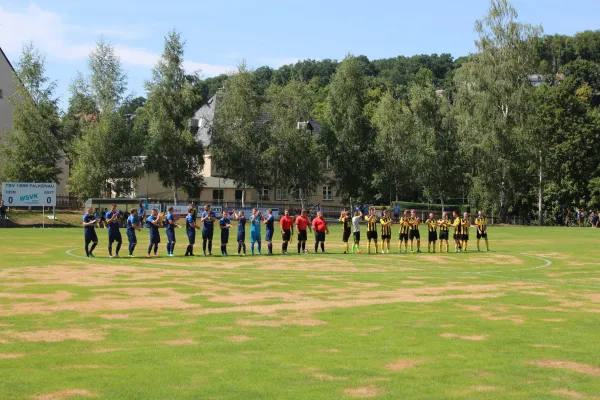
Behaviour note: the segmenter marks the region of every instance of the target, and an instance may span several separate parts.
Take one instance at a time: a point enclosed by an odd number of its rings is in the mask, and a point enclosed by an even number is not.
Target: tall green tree
[[[186,76],[183,65],[185,43],[178,32],[172,31],[165,37],[163,54],[152,72],[152,79],[146,83],[148,99],[144,108],[148,123],[148,132],[149,138],[146,149],[147,165],[148,170],[156,173],[162,184],[172,189],[175,203],[179,203],[178,190],[182,189],[191,197],[198,196],[204,184],[202,172],[204,164],[204,151],[201,141],[191,132],[189,121],[201,99],[199,93]]]
[[[224,82],[224,88],[217,93],[216,113],[211,128],[211,145],[210,150],[212,161],[221,175],[236,182],[242,190],[242,203],[245,207],[246,191],[249,187],[261,188],[269,184],[270,161],[266,155],[266,151],[269,147],[269,141],[265,131],[265,127],[261,120],[264,99],[259,95],[259,85],[254,74],[247,67],[245,63],[241,63],[238,67],[237,71]]]
[[[16,92],[8,99],[13,106],[13,130],[9,132],[1,132],[0,173],[5,180],[24,182],[58,182],[58,177],[61,171],[58,166],[62,153],[59,139],[61,128],[57,105],[57,100],[54,95],[56,85],[46,75],[46,66],[45,59],[33,45],[29,44],[23,47],[20,59],[17,65],[17,75],[15,79]]]
[[[327,103],[326,123],[331,130],[334,140],[329,140],[333,171],[335,172],[338,192],[346,198],[356,198],[369,199],[374,173],[378,167],[379,158],[375,152],[375,132],[368,118],[364,113],[366,101],[365,97],[366,89],[362,60],[349,55],[344,60],[339,66],[331,82]]]

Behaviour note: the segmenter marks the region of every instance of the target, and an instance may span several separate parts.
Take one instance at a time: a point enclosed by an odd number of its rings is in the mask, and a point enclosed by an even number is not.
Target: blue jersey
[[[95,232],[95,228],[94,225],[89,225],[91,226],[84,226],[84,234],[87,235],[90,233],[91,233]],[[88,223],[95,220],[95,217],[92,215],[85,214],[82,219],[83,222]]]
[[[256,215],[251,217],[251,232],[260,233],[261,229],[261,220],[260,215]]]
[[[139,217],[142,218],[145,216],[145,211],[144,207],[139,207],[138,212]]]
[[[245,233],[245,227],[247,220],[245,217],[239,217],[238,220],[238,233]]]
[[[271,231],[275,230],[274,229],[274,222],[275,220],[273,215],[268,215],[266,219],[266,230]]]
[[[172,214],[168,213],[166,217],[166,223],[167,223],[166,227],[166,231],[169,232],[173,232],[175,228],[175,220]]]
[[[226,226],[231,224],[231,222],[229,218],[221,218],[219,222],[220,226],[224,228],[221,230],[227,231],[230,229]]]
[[[155,217],[151,215],[147,218],[148,226],[149,224],[150,234],[152,236],[157,235],[159,234],[159,230],[158,226],[153,224],[152,222],[158,219],[160,217]]]
[[[201,216],[201,218],[206,218],[203,222],[203,230],[205,230],[209,231],[214,229],[214,222],[212,218],[216,218],[214,212],[206,213],[208,212],[204,211]],[[205,217],[209,216],[208,217],[208,218]]]
[[[131,215],[127,220],[127,231],[132,232],[136,231],[134,230],[136,229],[132,226],[135,224],[136,226],[138,223],[136,216]]]
[[[186,228],[187,232],[191,232],[195,230],[194,229],[191,225],[195,223],[195,217],[192,215],[188,215],[186,218]]]
[[[108,224],[108,229],[112,231],[118,231],[119,229],[119,223],[118,218],[120,218],[120,214],[117,212],[116,212],[108,211],[105,216],[106,220],[110,219],[113,215],[117,215],[117,219],[113,220],[112,222]]]

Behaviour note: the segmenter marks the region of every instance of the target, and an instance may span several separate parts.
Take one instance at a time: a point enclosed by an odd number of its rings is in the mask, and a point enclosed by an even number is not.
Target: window
[[[235,200],[240,200],[241,202],[243,194],[243,190],[241,189],[236,189],[235,192]]]
[[[269,190],[264,188],[258,190],[259,195],[259,199],[268,201],[269,199]]]
[[[327,156],[324,162],[324,169],[325,171],[329,171],[330,169],[330,160],[329,156]]]
[[[304,193],[302,189],[297,189],[299,190],[295,191],[295,199],[298,200],[303,200],[304,196]]]
[[[213,200],[218,201],[222,201],[224,198],[224,190],[222,189],[214,189],[213,192]]]
[[[323,186],[323,200],[327,200],[329,201],[333,200],[333,191],[332,187],[328,186]]]
[[[284,189],[276,189],[276,200],[279,201],[284,201],[288,200],[288,191]]]

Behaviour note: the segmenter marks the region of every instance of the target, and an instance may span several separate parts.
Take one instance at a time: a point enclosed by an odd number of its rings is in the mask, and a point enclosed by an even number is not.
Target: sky
[[[388,58],[403,55],[446,53],[459,57],[475,51],[474,21],[486,15],[489,0],[432,0],[426,1],[386,0],[363,1],[351,0],[305,0],[301,1],[269,0],[224,0],[220,1],[184,0],[0,0],[0,45],[15,67],[24,44],[31,42],[46,56],[48,77],[57,83],[57,92],[63,108],[68,107],[69,85],[79,71],[85,74],[87,57],[101,35],[114,46],[128,76],[129,92],[144,96],[143,82],[150,77],[151,71],[162,51],[165,35],[172,29],[178,30],[186,41],[185,67],[189,72],[198,71],[204,77],[233,72],[238,64],[244,59],[252,69],[265,65],[275,68],[304,59],[342,59],[346,54],[365,55],[370,59]],[[513,0],[521,21],[543,26],[545,34],[573,34],[579,31],[600,29],[600,0]]]

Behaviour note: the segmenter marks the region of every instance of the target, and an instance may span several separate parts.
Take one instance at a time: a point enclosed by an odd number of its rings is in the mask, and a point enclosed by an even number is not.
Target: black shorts
[[[462,235],[458,233],[454,233],[453,238],[455,240],[461,240]]]
[[[305,230],[299,230],[298,233],[298,241],[307,241],[307,231]]]
[[[440,231],[439,238],[439,240],[444,240],[448,241],[449,236],[449,232],[447,230],[445,231]]]
[[[211,241],[213,240],[214,230],[203,230],[202,233],[202,239],[205,240]]]
[[[435,231],[432,231],[428,232],[428,240],[429,242],[433,242],[437,241],[437,232]]]
[[[167,238],[167,242],[171,243],[175,243],[176,241],[175,232],[170,230],[167,230],[166,233]]]
[[[127,233],[128,241],[132,244],[137,243],[137,240],[135,231],[129,231],[128,229]]]
[[[96,233],[95,230],[84,235],[86,243],[87,242],[92,242],[96,243],[98,242],[98,238]]]
[[[316,241],[323,242],[325,242],[326,236],[326,232],[315,232],[315,237]]]
[[[407,242],[408,240],[408,235],[409,237],[408,233],[400,233],[399,236],[399,240],[402,242],[403,241]]]
[[[391,235],[383,235],[383,233],[381,237],[383,241],[384,240],[389,240],[391,239]]]
[[[409,239],[411,240],[415,239],[415,238],[420,240],[420,234],[419,230],[411,230],[409,234]]]
[[[353,234],[353,238],[355,243],[359,243],[360,241],[360,232],[354,232]]]
[[[119,230],[114,231],[110,230],[109,229],[108,236],[109,243],[112,243],[116,241],[117,243],[121,243],[122,242],[122,238],[121,233]]]
[[[461,236],[461,240],[464,241],[468,241],[469,239],[469,235],[467,234],[462,234]]]
[[[370,240],[377,240],[378,238],[378,232],[376,231],[367,231],[367,239]]]
[[[477,239],[481,239],[482,238],[487,239],[487,232],[485,231],[483,232],[477,231]]]
[[[282,239],[285,243],[286,242],[290,241],[291,237],[291,231],[289,230],[285,230],[283,231],[282,232]]]
[[[159,244],[160,242],[160,235],[152,235],[151,233],[150,238],[150,243],[153,244]]]
[[[221,243],[224,244],[228,244],[229,236],[229,230],[227,229],[222,229],[221,232]]]
[[[351,235],[351,231],[349,230],[344,230],[343,235],[343,242],[346,243],[348,242]]]
[[[194,245],[195,243],[196,237],[196,233],[195,229],[191,230],[188,230],[187,232],[188,240],[190,245]]]

